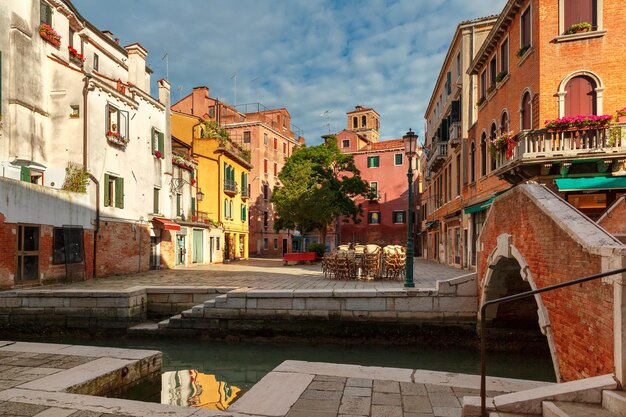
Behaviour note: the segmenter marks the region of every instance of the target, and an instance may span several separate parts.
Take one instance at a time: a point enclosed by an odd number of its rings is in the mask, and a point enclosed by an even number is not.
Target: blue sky
[[[149,50],[148,63],[153,70],[153,95],[156,80],[166,77],[166,65],[162,58],[167,51],[173,102],[189,93],[194,86],[208,85],[212,96],[233,104],[235,100],[233,74],[237,75],[237,104],[260,102],[269,108],[286,107],[292,116],[292,123],[302,129],[308,144],[319,144],[321,135],[328,133],[328,122],[333,133],[346,127],[346,113],[358,104],[376,109],[381,115],[381,140],[399,138],[411,127],[423,136],[423,116],[442,62],[457,24],[463,20],[499,13],[506,0],[383,0],[361,1],[289,0],[178,0],[109,0],[105,1],[73,0],[80,13],[102,30],[111,30],[123,46],[137,41]],[[327,110],[330,117],[321,116]]]

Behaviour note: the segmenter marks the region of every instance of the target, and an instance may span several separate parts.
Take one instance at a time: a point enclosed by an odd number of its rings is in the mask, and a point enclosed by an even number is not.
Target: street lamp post
[[[413,221],[412,217],[413,209],[413,171],[412,162],[413,158],[416,154],[417,138],[419,137],[410,129],[403,137],[405,152],[408,158],[409,163],[407,175],[408,181],[408,228],[407,237],[406,260],[406,266],[404,288],[411,288],[415,287],[413,279],[414,246],[413,231]]]

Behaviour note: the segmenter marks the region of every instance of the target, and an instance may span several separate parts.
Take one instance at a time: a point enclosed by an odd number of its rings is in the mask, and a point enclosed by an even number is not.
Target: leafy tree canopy
[[[359,222],[358,216],[361,212],[361,207],[354,202],[354,197],[367,195],[370,187],[361,179],[359,170],[355,166],[353,156],[341,153],[336,143],[336,137],[330,135],[324,144],[310,147],[299,147],[289,158],[278,176],[283,186],[275,187],[271,200],[279,217],[274,224],[275,229],[294,229],[305,233],[318,229],[324,238],[328,227],[339,215],[350,216],[355,223]]]

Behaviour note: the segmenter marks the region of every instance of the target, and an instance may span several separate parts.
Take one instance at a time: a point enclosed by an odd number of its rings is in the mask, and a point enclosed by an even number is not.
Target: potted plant
[[[497,74],[496,78],[496,82],[500,82],[508,75],[508,71],[504,70]]]
[[[524,45],[517,51],[516,55],[520,58],[522,58],[530,48],[530,45]]]
[[[69,117],[73,119],[78,118],[79,118],[80,114],[76,111],[75,111],[71,113],[70,112]]]
[[[626,107],[623,108],[617,111],[616,118],[618,122],[626,122]]]
[[[51,26],[45,23],[42,23],[39,28],[39,32],[42,39],[43,39],[54,46],[58,48],[60,45],[60,41],[61,37]]]
[[[476,104],[479,108],[486,100],[486,99],[483,95],[482,97],[480,97]]]
[[[496,86],[495,84],[491,84],[487,89],[487,94],[490,94],[495,90]]]
[[[82,66],[85,59],[83,55],[78,52],[74,47],[70,46],[68,46],[69,55],[70,61],[74,63],[79,66]]]
[[[513,132],[514,131],[509,131],[500,135],[492,140],[489,145],[489,151],[492,158],[496,158],[497,152],[500,152],[506,150],[505,156],[507,160],[511,158],[514,150],[517,145],[517,141]]]
[[[587,32],[591,31],[592,27],[591,23],[585,22],[581,22],[579,23],[573,24],[569,27],[565,33],[567,36],[567,34],[571,34]]]
[[[163,157],[162,153],[158,150],[154,150],[153,155],[154,153],[154,156],[158,159],[162,159]]]

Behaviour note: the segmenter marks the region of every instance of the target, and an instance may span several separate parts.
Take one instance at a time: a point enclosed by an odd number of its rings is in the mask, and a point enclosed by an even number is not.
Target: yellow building
[[[249,232],[248,223],[249,177],[252,166],[250,162],[250,153],[240,145],[232,141],[226,132],[211,122],[206,122],[201,118],[191,115],[172,111],[171,135],[182,142],[191,143],[192,155],[198,162],[197,186],[204,196],[202,200],[196,202],[197,206],[193,220],[212,225],[208,245],[209,262],[220,262],[225,260],[248,259],[248,240]]]

